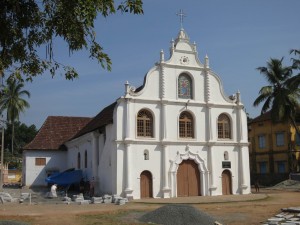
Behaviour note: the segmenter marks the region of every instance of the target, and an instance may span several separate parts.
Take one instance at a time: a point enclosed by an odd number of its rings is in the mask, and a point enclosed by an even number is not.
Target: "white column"
[[[241,194],[247,194],[251,192],[250,189],[250,179],[249,162],[248,147],[246,146],[240,146],[239,151],[239,161],[240,179],[240,186]]]
[[[166,87],[165,74],[164,61],[164,57],[162,57],[162,53],[161,51],[161,55],[160,72],[160,89],[161,107],[161,120],[160,124],[161,128],[160,127],[161,135],[161,140],[165,140],[167,135],[166,117],[166,106],[165,101],[166,95],[165,91]]]
[[[93,177],[96,179],[98,176],[98,165],[97,161],[98,163],[99,151],[99,133],[93,132],[92,145],[92,161]]]
[[[161,113],[161,123],[160,121],[161,129],[161,140],[163,140],[163,141],[167,139],[167,132],[166,117],[166,104],[161,104],[162,108]]]
[[[95,132],[93,132],[92,143],[92,177],[94,177],[94,186],[95,194],[98,194],[100,192],[99,187],[100,187],[99,182],[98,170],[98,166],[99,148],[99,133]]]
[[[213,195],[213,193],[216,189],[214,177],[214,165],[213,167],[214,161],[213,163],[214,156],[212,148],[212,146],[208,146],[208,165],[210,176],[210,185],[209,189],[210,191],[210,195]]]
[[[133,199],[132,192],[133,192],[131,184],[131,157],[130,144],[125,144],[125,172],[126,170],[125,179],[125,189],[126,197],[130,199]]]
[[[131,137],[131,131],[130,127],[131,125],[130,110],[130,100],[128,97],[126,100],[126,108],[125,117],[124,117],[126,120],[126,130],[125,139],[130,139]]]
[[[201,195],[204,196],[206,195],[206,186],[204,180],[205,182],[205,172],[204,171],[200,171],[200,175],[201,185]]]
[[[213,129],[212,130],[213,125],[212,124],[211,108],[212,107],[208,106],[208,113],[207,111],[208,115],[207,129],[207,133],[208,137],[207,138],[208,142],[210,142],[214,140]]]
[[[162,190],[163,194],[163,198],[170,198],[170,190],[168,180],[168,169],[169,165],[168,160],[168,149],[166,145],[162,145],[162,161],[163,177],[162,182],[163,180],[163,188]]]

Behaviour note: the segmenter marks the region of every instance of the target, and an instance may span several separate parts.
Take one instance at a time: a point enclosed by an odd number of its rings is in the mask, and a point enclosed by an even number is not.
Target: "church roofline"
[[[115,102],[106,107],[99,113],[84,127],[75,135],[69,140],[71,140],[75,139],[88,133],[92,132],[101,128],[109,124],[113,123],[113,112],[117,103],[118,102]]]

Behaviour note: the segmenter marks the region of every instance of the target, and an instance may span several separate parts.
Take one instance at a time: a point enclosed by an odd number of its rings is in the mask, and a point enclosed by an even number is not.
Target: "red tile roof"
[[[93,119],[92,118],[82,117],[78,117],[56,116],[49,116],[46,120],[33,140],[22,149],[25,150],[66,150],[64,143],[69,140],[89,122]]]

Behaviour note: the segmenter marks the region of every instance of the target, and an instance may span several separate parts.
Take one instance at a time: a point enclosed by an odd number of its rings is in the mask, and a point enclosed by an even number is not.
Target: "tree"
[[[287,67],[283,65],[283,59],[275,59],[271,58],[267,63],[267,67],[259,67],[257,68],[260,72],[267,80],[269,83],[269,85],[262,87],[259,92],[259,95],[254,102],[253,106],[258,106],[259,104],[264,102],[261,112],[262,114],[271,109],[271,117],[273,122],[278,122],[290,120],[298,133],[300,133],[295,120],[296,112],[299,107],[299,102],[298,102],[300,95],[299,83],[300,75],[293,76],[293,70],[298,69],[294,66],[287,66]]]
[[[22,153],[22,148],[33,140],[37,133],[37,131],[36,126],[32,124],[33,125],[27,126],[26,124],[22,123],[19,121],[15,121],[14,124],[14,148],[15,154],[17,154],[21,155]],[[7,123],[5,133],[5,138],[4,142],[5,144],[4,148],[6,149],[10,149],[11,147],[12,133],[12,125],[11,123]]]
[[[2,114],[5,109],[7,114],[7,119],[12,125],[12,136],[11,145],[12,155],[14,151],[14,122],[19,120],[19,116],[21,112],[24,112],[25,108],[29,108],[29,104],[26,100],[21,97],[25,96],[30,97],[30,93],[26,90],[22,90],[24,86],[25,85],[21,82],[15,79],[11,79],[7,80],[7,85],[4,89],[0,100],[0,111]]]
[[[96,40],[96,33],[94,27],[94,23],[99,13],[102,17],[106,17],[118,11],[122,13],[143,14],[142,0],[125,0],[119,4],[115,4],[114,0],[45,0],[41,1],[35,0],[0,0],[0,25],[1,29],[0,36],[0,76],[4,76],[8,77],[13,76],[23,80],[31,80],[36,76],[42,74],[48,69],[53,77],[59,69],[63,67],[65,79],[73,79],[79,76],[74,68],[56,61],[54,56],[53,43],[54,38],[58,37],[63,39],[67,43],[70,53],[84,49],[88,49],[90,53],[90,58],[95,59],[99,62],[104,69],[111,70],[111,61],[108,55],[104,52],[102,47]],[[46,57],[39,56],[37,50],[42,47],[46,49]]]

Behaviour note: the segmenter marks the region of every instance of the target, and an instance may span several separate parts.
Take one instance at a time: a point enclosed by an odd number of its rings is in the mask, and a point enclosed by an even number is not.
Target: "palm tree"
[[[260,72],[267,80],[269,83],[269,85],[262,87],[259,92],[259,95],[252,105],[257,106],[261,103],[263,103],[261,114],[271,110],[271,117],[273,122],[277,122],[290,120],[298,133],[300,134],[300,132],[296,124],[295,119],[296,112],[299,107],[298,101],[300,96],[300,92],[299,85],[300,75],[293,76],[293,71],[294,67],[292,66],[285,67],[282,63],[283,62],[283,58],[280,60],[271,58],[267,63],[267,67],[259,67],[257,68]]]
[[[3,112],[5,109],[7,114],[7,119],[12,125],[12,153],[13,155],[14,145],[14,122],[19,120],[19,116],[21,112],[24,112],[25,108],[29,108],[29,104],[26,100],[21,97],[25,96],[30,97],[30,93],[26,90],[22,90],[24,86],[24,84],[14,79],[8,79],[7,81],[7,85],[8,86],[4,87],[0,101],[0,112]]]

